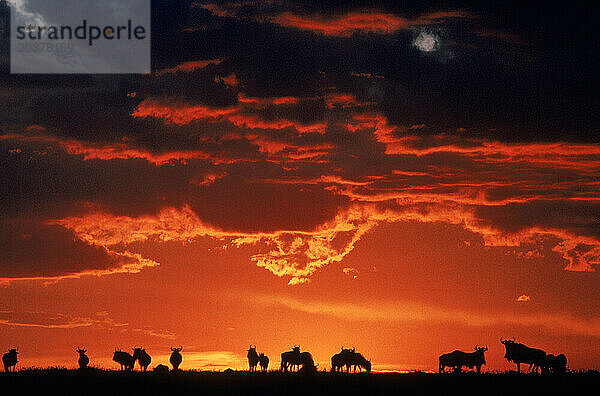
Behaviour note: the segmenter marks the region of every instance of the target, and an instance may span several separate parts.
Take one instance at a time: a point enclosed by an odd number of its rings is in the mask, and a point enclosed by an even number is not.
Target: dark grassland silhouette
[[[600,381],[600,371],[569,372],[564,375],[519,374],[515,372],[477,374],[473,372],[455,374],[419,373],[360,373],[354,374],[322,372],[316,372],[311,375],[276,371],[264,373],[251,373],[247,371],[205,372],[183,370],[162,372],[147,372],[111,370],[102,370],[91,367],[84,371],[59,368],[39,369],[21,369],[13,373],[0,373],[0,388],[4,394],[35,395],[166,395],[174,394],[209,395],[360,395],[441,395],[546,395],[557,394],[596,395]]]

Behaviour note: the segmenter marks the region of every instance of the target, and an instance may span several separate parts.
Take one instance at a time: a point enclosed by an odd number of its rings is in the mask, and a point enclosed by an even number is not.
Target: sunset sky
[[[92,366],[118,368],[111,360],[113,349],[143,346],[154,357],[151,366],[168,363],[169,347],[183,345],[183,369],[245,368],[247,345],[255,343],[277,369],[281,353],[296,344],[312,354],[321,369],[329,369],[331,355],[351,345],[373,362],[374,370],[436,370],[439,354],[488,344],[486,371],[515,368],[504,360],[499,337],[510,337],[555,354],[566,353],[571,369],[600,368],[600,58],[597,23],[600,5],[596,2],[538,2],[538,6],[502,2],[422,1],[290,1],[286,0],[213,2],[156,0],[152,2],[152,75],[10,75],[7,38],[0,34],[0,350],[19,346],[19,367],[77,366],[76,347],[87,347]],[[0,0],[1,19],[5,21],[9,6]],[[12,4],[26,8],[27,1],[11,0]]]

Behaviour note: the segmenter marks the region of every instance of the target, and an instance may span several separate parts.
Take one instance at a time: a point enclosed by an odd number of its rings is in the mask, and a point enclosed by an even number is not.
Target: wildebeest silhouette
[[[172,354],[171,355],[169,360],[174,370],[178,370],[180,365],[182,361],[182,356],[180,352],[183,350],[182,346],[178,347],[180,348],[175,348],[171,347]]]
[[[566,373],[567,359],[565,355],[561,354],[556,356],[552,354],[547,354],[541,366],[541,370],[543,374],[562,374]]]
[[[299,359],[301,367],[299,371],[300,373],[307,374],[314,373],[318,370],[315,364],[311,354],[308,352],[302,352]]]
[[[351,365],[353,368],[353,372],[355,372],[358,367],[361,372],[364,368],[367,372],[371,372],[371,362],[365,358],[362,354],[356,352],[352,352],[349,356],[349,358],[346,364],[347,372],[348,372]]]
[[[546,352],[540,349],[532,348],[528,347],[521,343],[517,343],[515,337],[511,340],[504,340],[501,336],[500,341],[505,346],[506,352],[504,357],[510,362],[516,363],[519,374],[520,372],[520,364],[523,363],[529,364],[529,369],[530,373],[533,369],[537,372],[544,362],[546,356]]]
[[[132,371],[134,366],[135,361],[134,357],[130,354],[126,352],[116,349],[114,352],[113,357],[113,361],[114,361],[120,364],[122,370]]]
[[[247,356],[249,367],[249,371],[251,372],[256,371],[256,366],[258,365],[259,361],[259,357],[257,352],[256,351],[256,346],[254,345],[255,346],[250,345],[248,350],[247,352]]]
[[[259,357],[259,363],[261,367],[261,371],[266,372],[268,368],[269,363],[269,359],[264,353],[260,353]]]
[[[84,348],[79,349],[81,348],[76,349],[76,351],[79,355],[78,363],[79,365],[80,370],[82,370],[86,369],[89,363],[89,357],[84,354],[88,351]]]
[[[19,354],[18,350],[18,346],[17,348],[8,349],[8,352],[3,355],[2,359],[4,366],[6,372],[8,372],[12,369],[13,373],[16,365],[18,361],[17,355]]]
[[[289,370],[294,371],[293,369],[299,367],[301,364],[301,356],[300,347],[296,344],[291,351],[286,351],[281,354],[281,365],[280,370],[285,372]]]
[[[331,371],[334,372],[339,371],[343,371],[343,367],[346,366],[347,371],[349,371],[349,365],[348,363],[351,358],[351,354],[355,353],[355,347],[347,349],[343,347],[340,352],[332,356],[331,361],[332,363],[332,367]]]
[[[141,347],[137,348],[138,347],[134,347],[133,350],[134,351],[133,356],[134,362],[137,360],[140,366],[140,370],[144,372],[147,371],[147,367],[150,365],[151,361],[151,356],[147,353],[145,349]]]
[[[456,350],[450,353],[440,355],[439,360],[439,371],[440,373],[444,372],[445,368],[448,367],[452,368],[454,372],[460,372],[463,366],[471,369],[476,368],[478,374],[481,372],[481,366],[486,364],[484,353],[489,349],[487,347],[480,347],[476,345],[474,348],[475,352],[465,352],[458,350]]]
[[[356,352],[354,348],[348,349],[342,348],[340,353],[333,355],[331,359],[332,365],[331,371],[334,372],[339,371],[343,371],[343,367],[346,366],[346,372],[350,372],[349,371],[352,366],[355,373],[358,366],[360,372],[364,368],[367,372],[371,372],[371,362],[364,358],[362,354]]]

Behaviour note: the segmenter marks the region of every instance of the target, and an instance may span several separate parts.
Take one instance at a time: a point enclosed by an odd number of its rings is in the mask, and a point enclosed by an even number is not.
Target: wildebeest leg
[[[517,363],[518,373],[520,373],[521,372],[520,367],[520,362]]]

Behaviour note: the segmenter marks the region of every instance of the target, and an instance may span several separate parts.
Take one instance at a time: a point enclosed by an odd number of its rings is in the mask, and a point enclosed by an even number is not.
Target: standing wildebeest
[[[126,352],[120,351],[122,350],[115,350],[113,356],[113,361],[114,361],[120,364],[122,370],[126,369],[124,370],[132,371],[134,366],[135,361],[134,357],[130,354]]]
[[[253,346],[251,344],[247,352],[247,355],[249,367],[249,371],[251,372],[256,371],[256,366],[258,365],[259,361],[259,357],[257,352],[256,351],[256,346]]]
[[[178,370],[180,364],[181,364],[182,360],[182,356],[180,352],[183,350],[182,346],[178,347],[180,348],[175,348],[171,347],[172,355],[171,353],[170,360],[169,360],[174,370]]]
[[[266,372],[268,368],[269,363],[269,359],[264,353],[260,353],[259,358],[259,363],[263,372]]]
[[[546,352],[542,350],[528,347],[523,344],[514,342],[517,340],[513,337],[513,340],[504,340],[501,336],[500,342],[505,345],[506,352],[504,357],[510,362],[513,362],[517,364],[518,371],[520,374],[520,364],[523,363],[529,364],[529,369],[530,373],[534,369],[538,372],[538,368],[542,366],[546,357]]]
[[[293,371],[293,367],[297,367],[302,364],[301,359],[300,347],[296,344],[292,350],[292,351],[283,352],[281,355],[281,371],[287,372],[288,370]]]
[[[475,352],[470,352],[470,353],[457,350],[446,354],[442,354],[439,358],[439,372],[443,373],[446,367],[452,367],[454,372],[460,372],[463,366],[473,369],[475,366],[479,374],[481,371],[481,366],[486,364],[484,353],[489,349],[486,347],[481,347],[475,346],[474,348]]]
[[[151,356],[144,350],[146,349],[139,347],[141,348],[133,348],[134,353],[133,354],[133,359],[138,361],[140,366],[140,370],[144,372],[147,371],[147,367],[150,365],[151,361]]]
[[[79,349],[80,348],[76,349],[76,352],[79,353],[79,357],[78,362],[80,370],[82,370],[86,369],[89,363],[89,357],[84,354],[88,351],[85,348]]]
[[[562,374],[566,373],[567,359],[565,355],[561,354],[556,356],[552,354],[547,354],[541,366],[542,374],[550,374],[548,373],[556,374]]]
[[[349,349],[345,349],[343,346],[341,352],[336,354],[332,356],[331,360],[332,364],[332,368],[331,371],[334,372],[339,371],[343,371],[343,366],[346,366],[348,372],[349,366],[348,362],[351,358],[351,355],[355,352],[355,348]]]
[[[311,355],[309,352],[303,352],[301,353],[300,354],[300,363],[301,367],[299,371],[299,372],[304,373],[314,373],[318,370]]]
[[[11,366],[13,372],[18,361],[17,356],[19,354],[18,350],[18,346],[17,348],[8,349],[8,352],[3,355],[2,359],[4,366],[6,372],[12,371],[11,370]]]

